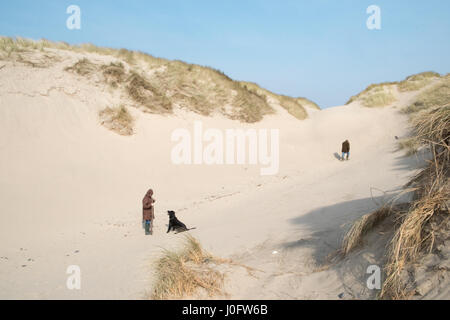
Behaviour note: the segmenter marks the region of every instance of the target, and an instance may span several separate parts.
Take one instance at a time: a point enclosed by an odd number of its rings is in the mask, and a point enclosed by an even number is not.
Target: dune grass
[[[187,110],[208,116],[216,113],[221,114],[231,119],[247,123],[259,122],[266,115],[276,112],[267,101],[267,94],[277,98],[281,106],[299,120],[308,117],[303,105],[318,106],[304,98],[294,98],[277,95],[262,89],[254,90],[230,78],[223,72],[210,67],[191,64],[176,60],[170,60],[154,57],[146,53],[121,49],[104,48],[91,44],[70,45],[63,42],[54,42],[43,39],[38,41],[19,38],[0,37],[0,58],[16,57],[18,53],[33,50],[48,51],[54,49],[70,51],[81,54],[88,53],[103,55],[116,58],[117,62],[107,66],[96,65],[85,57],[66,70],[85,76],[89,76],[95,73],[102,73],[106,83],[113,87],[125,91],[141,110],[154,113],[171,113],[175,105]],[[123,68],[118,63],[126,63],[128,68]],[[124,69],[133,70],[128,72]]]
[[[144,107],[143,111],[158,113],[168,113],[172,112],[172,103],[159,89],[154,86],[146,79],[142,76],[136,72],[132,72],[128,79],[127,91],[130,97],[141,106]]]
[[[398,145],[400,150],[404,150],[406,151],[406,155],[409,156],[413,155],[417,153],[420,146],[420,144],[416,137],[411,137],[409,138],[403,139],[399,141]]]
[[[101,121],[101,124],[107,128],[121,135],[128,136],[133,134],[134,119],[125,106],[121,106],[113,108],[108,107],[104,109],[99,112],[99,116]]]
[[[396,101],[396,99],[392,92],[391,87],[382,86],[378,86],[369,91],[361,97],[362,104],[367,107],[384,107],[391,104]]]
[[[362,100],[364,104],[369,104],[365,106],[371,107],[383,106],[391,100],[395,101],[390,96],[383,97],[386,91],[390,93],[392,87],[398,84],[398,82],[384,82],[382,83],[369,85],[366,89],[354,96],[349,99],[346,104],[347,105],[353,102]],[[369,99],[371,95],[375,95],[379,96],[372,99]]]
[[[74,65],[65,68],[65,71],[72,72],[73,72],[79,75],[86,76],[96,72],[97,68],[97,66],[89,60],[86,58],[85,58],[78,60]]]
[[[213,269],[213,265],[222,263],[222,261],[214,257],[209,253],[204,250],[198,240],[189,235],[185,237],[185,242],[183,248],[177,252],[165,250],[163,255],[157,262],[155,267],[156,279],[150,298],[155,300],[178,299],[188,296],[193,296],[200,288],[210,296],[221,293],[224,280],[224,275],[218,271]]]
[[[441,78],[439,73],[429,71],[409,76],[403,81],[384,82],[370,85],[364,90],[358,94],[350,98],[346,104],[349,104],[356,101],[361,101],[364,106],[369,107],[381,107],[389,105],[396,101],[393,91],[396,87],[400,93],[401,92],[416,91],[421,89],[432,83],[433,80]]]
[[[110,84],[114,88],[118,87],[121,83],[123,83],[126,76],[126,72],[124,66],[122,62],[112,62],[108,65],[105,65],[101,66],[101,69],[106,83]]]
[[[402,110],[402,112],[407,114],[411,114],[437,106],[441,106],[450,102],[450,77],[446,76],[440,81],[435,85],[421,93],[419,95],[412,104]]]
[[[413,138],[420,144],[428,147],[432,155],[432,159],[424,169],[411,180],[407,187],[414,192],[414,200],[409,204],[408,211],[392,210],[385,207],[371,214],[364,216],[355,223],[346,235],[342,244],[341,251],[345,256],[362,243],[363,237],[385,218],[390,215],[395,214],[396,223],[394,227],[394,234],[386,254],[387,260],[385,267],[386,277],[379,297],[383,299],[405,299],[414,294],[403,275],[408,265],[415,263],[424,253],[432,251],[436,232],[429,227],[434,220],[449,219],[450,184],[448,180],[450,173],[449,167],[450,161],[450,105],[446,104],[415,114],[412,120],[414,131]],[[444,234],[448,234],[450,230],[444,230]]]
[[[388,216],[394,212],[393,207],[385,206],[371,213],[367,214],[363,216],[355,222],[345,236],[342,242],[340,253],[345,256],[359,247],[362,246],[365,235],[371,231],[378,225]]]
[[[260,87],[260,86],[254,83],[248,82],[240,82],[239,84],[243,87],[252,92],[253,92],[262,97],[268,102],[268,98],[273,99],[278,102],[280,106],[286,110],[291,115],[300,120],[306,119],[308,115],[305,108],[308,107],[315,109],[320,110],[320,107],[315,103],[303,97],[295,98],[283,95],[276,94]]]
[[[429,71],[431,72],[425,72],[414,75],[408,77],[403,81],[398,84],[398,88],[400,92],[414,91],[419,90],[430,84],[433,80],[441,77],[439,73],[433,72]]]
[[[302,97],[297,97],[299,98],[295,98],[295,99],[301,106],[306,107],[313,108],[311,109],[321,110],[319,106],[319,105],[312,101],[306,98]]]

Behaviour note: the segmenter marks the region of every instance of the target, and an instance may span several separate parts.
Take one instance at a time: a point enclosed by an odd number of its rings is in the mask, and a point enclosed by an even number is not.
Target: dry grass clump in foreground
[[[407,268],[418,261],[425,253],[432,252],[436,245],[448,238],[450,230],[448,229],[449,223],[450,185],[448,178],[450,173],[449,167],[450,159],[450,106],[446,105],[421,112],[412,119],[416,138],[423,145],[428,146],[433,157],[426,168],[421,171],[408,185],[414,192],[414,200],[406,211],[388,210],[384,208],[365,216],[354,224],[344,239],[341,251],[345,255],[361,243],[362,237],[381,221],[388,216],[395,213],[396,223],[393,237],[389,245],[385,269],[386,277],[379,298],[388,299],[403,299],[411,297],[415,292],[414,285],[407,274]]]
[[[133,134],[133,130],[134,120],[133,118],[125,106],[119,106],[121,107],[112,108],[108,107],[104,109],[99,112],[99,116],[101,121],[101,124],[107,128],[121,135],[128,136]]]
[[[184,246],[179,252],[165,251],[163,256],[156,262],[156,282],[149,298],[157,300],[170,299],[180,299],[187,296],[192,296],[201,288],[210,296],[221,293],[224,280],[224,275],[220,272],[213,269],[213,266],[224,262],[224,260],[217,259],[203,249],[199,241],[191,236],[186,236]]]

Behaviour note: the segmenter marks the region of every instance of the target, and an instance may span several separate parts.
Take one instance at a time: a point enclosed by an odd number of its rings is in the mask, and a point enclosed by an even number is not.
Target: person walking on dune
[[[155,219],[154,212],[154,208],[153,203],[156,201],[152,198],[153,194],[153,190],[149,189],[144,197],[142,202],[143,204],[143,222],[145,230],[145,235],[150,235],[152,234],[153,224],[153,220]]]
[[[344,159],[344,155],[346,155],[346,160],[349,160],[350,148],[350,144],[348,140],[345,140],[342,144],[342,154],[341,161],[345,160]]]

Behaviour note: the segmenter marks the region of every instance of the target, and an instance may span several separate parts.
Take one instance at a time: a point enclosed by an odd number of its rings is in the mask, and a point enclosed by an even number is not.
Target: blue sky
[[[400,80],[411,74],[429,70],[444,73],[450,72],[450,0],[369,0],[299,0],[295,1],[283,0],[223,0],[169,0],[159,1],[129,0],[125,1],[111,0],[40,0],[16,0],[0,2],[0,35],[26,37],[36,39],[43,38],[75,44],[89,42],[102,46],[144,51],[155,56],[185,61],[214,67],[221,70],[234,79],[255,82],[277,93],[310,98],[324,108],[345,103],[351,95],[358,93],[371,83]],[[382,30],[368,30],[366,26],[367,15],[366,8],[374,4],[381,8]],[[70,30],[66,28],[67,13],[66,8],[73,4],[81,7],[81,30]]]

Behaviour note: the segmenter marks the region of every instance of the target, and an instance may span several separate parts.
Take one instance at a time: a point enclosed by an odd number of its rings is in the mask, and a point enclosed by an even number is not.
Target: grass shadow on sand
[[[379,265],[381,269],[385,262],[384,250],[371,250],[375,248],[384,248],[390,239],[391,234],[384,232],[392,221],[381,223],[379,227],[374,228],[374,232],[364,239],[363,244],[369,244],[368,248],[362,245],[356,249],[353,255],[343,259],[339,259],[339,252],[344,236],[351,227],[354,221],[362,216],[379,208],[399,194],[400,190],[383,195],[341,202],[330,206],[317,208],[305,214],[290,220],[293,224],[299,225],[315,231],[308,236],[295,240],[288,241],[282,244],[283,249],[293,252],[304,252],[305,249],[309,251],[317,266],[316,272],[327,272],[332,271],[338,278],[343,287],[345,298],[370,299],[376,298],[377,290],[368,290],[366,286],[367,276],[367,268],[371,265]],[[404,198],[399,198],[397,202],[403,202]]]

